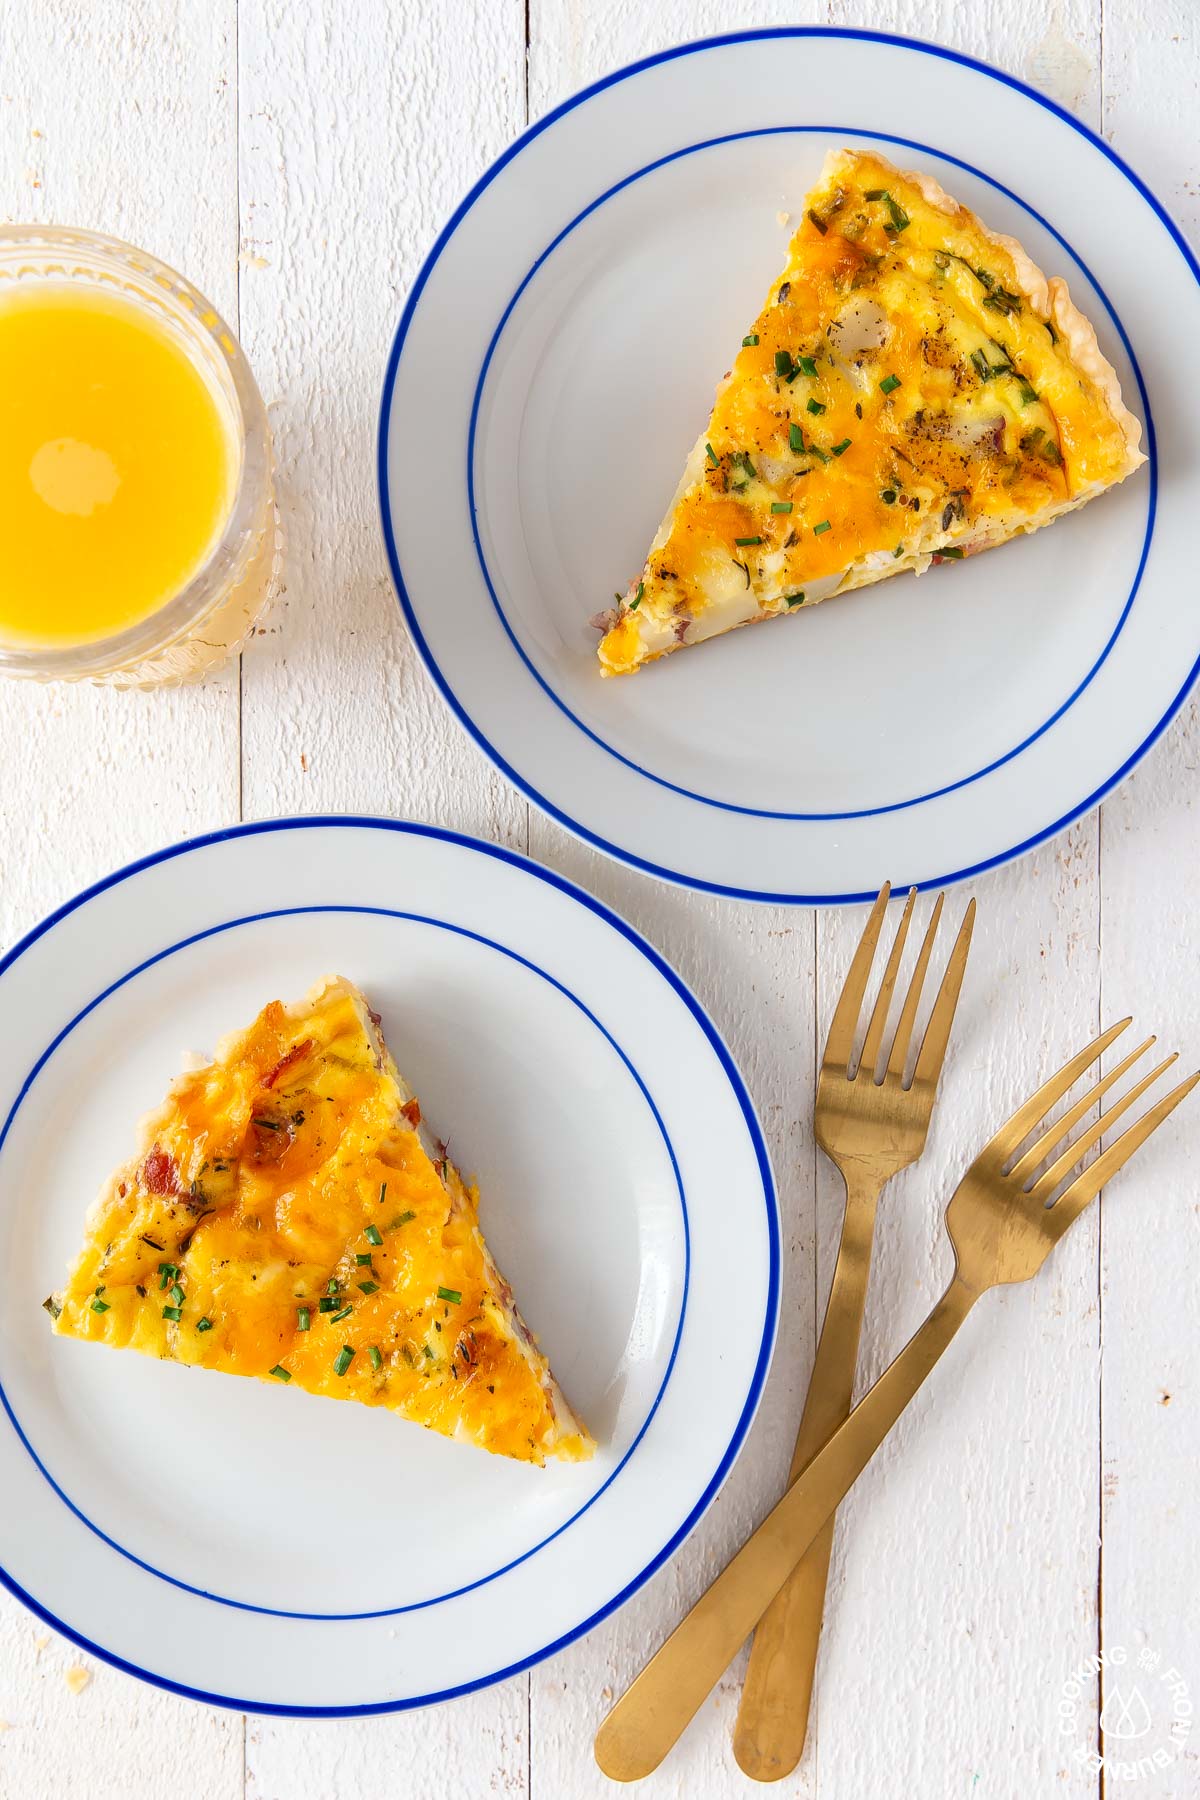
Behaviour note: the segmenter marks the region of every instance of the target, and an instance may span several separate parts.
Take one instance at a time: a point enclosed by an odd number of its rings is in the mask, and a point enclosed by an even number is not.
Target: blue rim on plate
[[[632,944],[686,1005],[714,1052],[741,1111],[762,1180],[767,1222],[769,1264],[764,1327],[750,1388],[733,1435],[713,1475],[685,1519],[649,1563],[610,1600],[572,1630],[516,1662],[468,1682],[420,1696],[355,1705],[305,1706],[246,1699],[191,1687],[145,1669],[105,1649],[48,1610],[0,1566],[0,1583],[34,1614],[80,1648],[122,1671],[160,1688],[203,1703],[265,1715],[304,1717],[351,1717],[405,1711],[480,1690],[526,1670],[580,1638],[629,1599],[674,1552],[698,1522],[733,1466],[757,1409],[773,1349],[780,1303],[780,1228],[777,1196],[765,1141],[745,1085],[721,1034],[692,992],[654,947],[615,912],[563,876],[512,850],[441,827],[353,814],[319,814],[237,825],[187,839],[137,859],[96,882],[52,912],[0,959],[0,977],[47,932],[94,897],[158,864],[228,840],[278,832],[333,828],[374,829],[449,843],[489,856],[546,883],[585,907]],[[49,1056],[65,1032],[59,1034],[45,1054]],[[35,1067],[21,1093],[37,1074]]]
[[[763,28],[727,33],[681,45],[636,61],[585,87],[528,128],[500,156],[469,191],[440,232],[413,285],[394,335],[384,374],[377,439],[377,482],[382,531],[391,575],[406,624],[428,673],[456,718],[489,760],[525,797],[580,840],[645,873],[692,890],[765,903],[814,906],[865,903],[874,898],[874,889],[835,894],[780,893],[713,882],[656,864],[596,834],[553,803],[510,764],[469,715],[437,663],[421,631],[402,573],[388,493],[387,452],[395,381],[404,345],[424,287],[446,246],[474,204],[509,163],[556,122],[603,91],[657,65],[741,43],[763,40],[825,38],[872,42],[953,63],[990,78],[1026,97],[1082,137],[1123,175],[1163,225],[1199,286],[1200,266],[1173,220],[1147,185],[1103,139],[1065,109],[1012,75],[964,54],[923,40],[859,28],[799,26]],[[933,888],[973,877],[1015,859],[1068,828],[1124,780],[1170,725],[1200,674],[1199,656],[1155,726],[1114,772],[1056,821],[989,858],[918,881],[897,880],[897,886]],[[1152,445],[1153,426],[1147,409],[1148,442]],[[1133,598],[1132,592],[1121,615],[1123,622]]]

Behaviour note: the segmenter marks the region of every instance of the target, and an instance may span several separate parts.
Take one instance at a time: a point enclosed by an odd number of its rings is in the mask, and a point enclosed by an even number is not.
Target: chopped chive
[[[435,1355],[433,1350],[426,1342],[422,1347],[424,1355],[429,1361],[435,1361]]]
[[[1035,453],[1054,466],[1061,466],[1063,462],[1062,453],[1056,441],[1048,436],[1040,426],[1032,429],[1019,439],[1019,448],[1028,453]]]
[[[287,1384],[292,1378],[291,1374],[281,1364],[277,1364],[270,1369],[269,1374],[273,1377]]]
[[[851,445],[852,439],[846,438],[838,444],[831,447],[831,451],[832,455],[840,457]]]
[[[716,455],[710,443],[706,443],[706,454],[712,466],[719,466],[719,459]]]
[[[410,1209],[401,1213],[385,1227],[386,1231],[390,1232],[413,1220],[416,1216],[415,1212]]]
[[[983,303],[984,307],[999,312],[1008,318],[1022,311],[1020,296],[1005,289],[997,284],[985,297]]]
[[[437,1297],[453,1304],[461,1304],[462,1296],[460,1291],[454,1290],[441,1286],[437,1288]]]
[[[830,459],[829,454],[813,442],[810,441],[808,448],[809,453],[819,459],[821,463],[827,465]]]
[[[759,545],[763,542],[761,536],[750,536],[735,539],[735,545],[739,547]]]
[[[331,1315],[329,1319],[329,1323],[336,1323],[350,1315],[353,1309],[351,1305],[348,1304]]]
[[[989,379],[991,374],[991,369],[985,353],[980,347],[971,352],[970,360],[981,380],[985,381]]]
[[[356,1253],[355,1261],[358,1266],[369,1266],[372,1261],[371,1252],[365,1253]]]
[[[831,521],[825,520],[813,526],[814,536],[819,535],[831,529]]]
[[[823,414],[826,410],[825,404],[820,402],[814,398],[810,398],[807,403],[807,409],[810,414],[817,415]]]
[[[640,580],[633,600],[629,604],[630,610],[636,610],[642,600],[644,592],[644,580]]]
[[[372,1345],[367,1348],[367,1353],[373,1370],[378,1371],[382,1363],[382,1354],[377,1346]]]
[[[369,1242],[378,1247],[382,1244],[382,1236],[377,1227],[372,1223],[367,1226],[364,1234]]]
[[[790,380],[794,373],[794,364],[790,353],[785,349],[774,352],[774,366],[776,374],[786,379]]]
[[[345,1375],[354,1359],[355,1353],[354,1349],[345,1344],[339,1351],[333,1366],[335,1374],[340,1377]]]
[[[897,497],[897,490],[890,488],[881,491],[880,496],[881,500],[889,506],[895,504]]]
[[[319,1300],[318,1311],[323,1314],[335,1312],[339,1306],[339,1301],[335,1298],[323,1297]]]
[[[97,1296],[91,1301],[91,1311],[98,1313],[103,1313],[110,1309],[110,1305],[106,1302]]]
[[[793,502],[788,501],[784,502],[772,502],[770,511],[774,514],[790,514],[793,509]]]
[[[186,1297],[183,1288],[177,1283],[173,1283],[169,1291],[172,1303],[178,1306],[183,1306]]]
[[[359,1289],[364,1295],[368,1295],[378,1291],[379,1285],[375,1280],[365,1280],[358,1283]]]
[[[164,1288],[168,1285],[169,1281],[179,1276],[179,1268],[172,1263],[160,1262],[157,1266],[157,1270],[164,1279],[159,1285]]]
[[[336,1277],[331,1277],[327,1285],[327,1294],[331,1296],[335,1295],[339,1292],[340,1284]]]
[[[941,548],[936,554],[943,559],[961,559],[965,553],[961,547],[953,546],[947,546]]]
[[[886,395],[891,393],[902,385],[899,377],[893,374],[889,374],[886,378],[879,383],[880,391]]]
[[[1021,379],[1019,383],[1019,393],[1022,405],[1026,406],[1036,403],[1040,397],[1037,392],[1028,381]]]
[[[162,1310],[162,1318],[176,1322],[179,1322],[182,1317],[182,1311],[180,1307],[176,1306],[164,1306]]]
[[[864,197],[869,201],[882,200],[888,208],[891,224],[883,229],[890,235],[895,235],[907,228],[910,223],[909,217],[898,204],[888,190],[874,189],[866,192]]]
[[[903,552],[903,544],[898,544],[893,552],[893,559],[899,558]]]
[[[199,1319],[196,1323],[195,1330],[199,1333],[203,1333],[213,1329],[213,1321],[206,1316]]]
[[[738,452],[738,458],[748,479],[752,479],[756,477],[756,470],[747,452]]]
[[[759,341],[759,336],[755,333],[745,335],[742,341],[742,347],[752,347],[758,345]]]
[[[808,218],[821,235],[826,235],[828,227],[826,222],[822,220],[815,210],[810,208],[807,214]]]
[[[799,591],[787,596],[786,597],[786,605],[790,607],[803,604],[805,599],[805,595],[804,591]]]
[[[309,1331],[311,1327],[311,1310],[307,1307],[302,1307],[298,1309],[297,1321],[297,1330],[305,1332]]]
[[[789,446],[793,453],[800,454],[804,453],[804,440],[802,426],[793,422],[789,427]]]
[[[816,376],[817,372],[817,366],[814,358],[806,356],[798,359],[798,367],[803,374],[810,377]]]

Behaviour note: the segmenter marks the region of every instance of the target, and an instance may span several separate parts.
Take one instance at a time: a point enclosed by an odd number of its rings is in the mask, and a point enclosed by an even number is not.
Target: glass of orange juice
[[[174,270],[120,240],[66,228],[15,226],[0,229],[0,673],[144,687],[201,676],[238,649],[276,592],[280,578],[281,538],[274,494],[271,444],[265,408],[243,352],[214,307]]]

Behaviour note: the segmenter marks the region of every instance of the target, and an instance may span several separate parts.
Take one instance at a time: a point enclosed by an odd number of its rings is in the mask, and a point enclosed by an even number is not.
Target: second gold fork
[[[851,1075],[853,1049],[891,888],[886,883],[874,904],[839,998],[824,1050],[815,1105],[815,1138],[845,1180],[846,1205],[832,1285],[789,1476],[789,1485],[850,1413],[879,1194],[888,1181],[922,1155],[969,950],[975,914],[975,900],[969,902],[926,1027],[911,1083],[904,1082],[916,1017],[943,910],[944,894],[936,900],[890,1046],[882,1080],[875,1079],[915,900],[915,889],[908,895],[869,1019],[856,1071]],[[832,1516],[756,1628],[734,1735],[734,1755],[745,1773],[761,1781],[777,1780],[795,1768],[805,1743],[834,1530]]]

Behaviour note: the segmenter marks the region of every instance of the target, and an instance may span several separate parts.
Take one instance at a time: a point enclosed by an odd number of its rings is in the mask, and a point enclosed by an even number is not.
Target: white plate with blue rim
[[[696,1000],[649,945],[592,897],[516,854],[441,830],[368,819],[327,818],[242,827],[173,847],[113,875],[57,912],[0,962],[0,1228],[0,1580],[55,1629],[129,1673],[210,1704],[307,1715],[388,1712],[467,1692],[521,1670],[581,1635],[629,1596],[684,1540],[724,1479],[751,1423],[769,1360],[778,1309],[780,1240],[771,1173],[752,1106],[724,1045]],[[481,1184],[481,1224],[566,1392],[599,1441],[590,1463],[533,1469],[442,1438],[383,1412],[53,1336],[40,1305],[74,1259],[90,1202],[189,1053],[202,1053],[274,997],[296,998],[332,970],[364,987],[431,1123]]]
[[[904,886],[951,882],[1019,855],[1076,820],[1128,773],[1179,710],[1200,659],[1192,499],[1199,427],[1185,369],[1200,335],[1200,270],[1163,208],[1110,148],[1069,114],[1011,77],[934,46],[863,31],[809,28],[743,32],[669,51],[607,77],[540,120],[481,179],[442,231],[405,305],[386,370],[378,448],[382,520],[394,581],[412,636],[443,695],[474,740],[530,799],[586,841],[640,869],[691,888],[757,900],[828,903],[871,898],[885,874]],[[829,147],[865,146],[926,172],[1069,283],[1143,424],[1148,467],[1091,507],[990,556],[889,582],[616,681],[600,681],[588,620],[639,568],[720,377],[784,258],[788,228]]]

